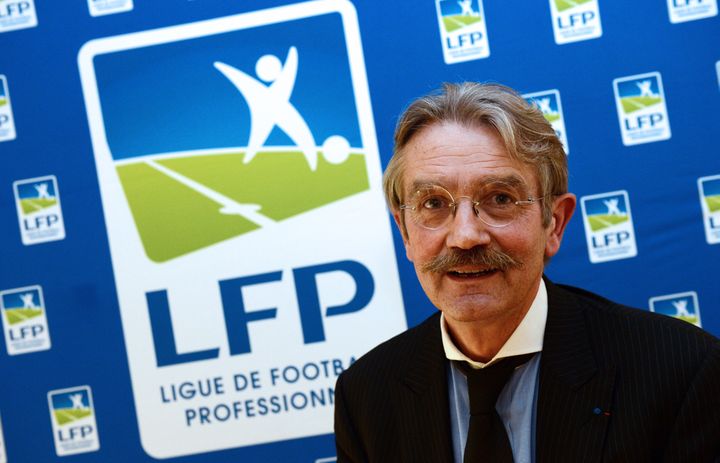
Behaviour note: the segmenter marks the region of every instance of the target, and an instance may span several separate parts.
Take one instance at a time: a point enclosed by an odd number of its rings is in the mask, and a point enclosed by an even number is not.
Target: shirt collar
[[[447,330],[444,314],[441,314],[440,323],[442,342],[446,358],[450,360],[466,361],[474,368],[482,368],[493,363],[501,358],[542,351],[544,332],[548,313],[547,292],[544,281],[542,278],[534,300],[525,316],[511,336],[492,359],[486,363],[474,361],[465,355],[453,342]]]

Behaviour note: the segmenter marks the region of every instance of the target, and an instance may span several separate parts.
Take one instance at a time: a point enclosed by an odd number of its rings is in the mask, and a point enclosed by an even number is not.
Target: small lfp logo
[[[34,0],[0,0],[0,33],[38,26],[34,3]]]
[[[41,286],[29,286],[29,287],[0,291],[0,306],[2,310],[2,321],[4,329],[7,350],[9,355],[22,354],[50,349],[51,344]]]
[[[532,93],[523,95],[527,102],[535,106],[540,110],[545,118],[552,126],[563,145],[566,154],[569,154],[569,149],[566,132],[560,94],[558,90],[549,90],[547,91]]]
[[[0,142],[12,140],[16,138],[16,134],[8,86],[6,77],[4,75],[0,75]]]
[[[619,78],[613,80],[616,103],[623,143],[627,146],[670,139],[671,132],[662,83],[661,76],[657,71],[649,73]]]
[[[91,390],[89,386],[81,386],[72,388],[51,391],[47,394],[56,451],[57,456],[63,456],[91,452],[99,450],[100,446]]]
[[[559,45],[579,41],[597,38],[602,36],[602,29],[598,0],[550,0],[550,5],[552,17],[555,42]]]
[[[65,239],[65,232],[62,211],[56,177],[51,175],[35,178],[15,181],[13,184],[17,211],[23,245],[29,245]]]
[[[87,0],[90,14],[94,17],[99,16],[130,11],[133,9],[133,0]]]
[[[436,7],[443,49],[444,62],[450,64],[483,58],[487,58],[490,54],[489,44],[483,9],[482,0],[436,0]]]
[[[630,209],[630,205],[627,192],[624,190],[581,197],[582,213],[590,261],[596,263],[634,257],[637,255],[637,251],[634,228]]]
[[[667,0],[669,17],[671,23],[677,23],[701,19],[716,16],[718,12],[717,0]]]
[[[649,298],[650,311],[680,319],[702,328],[697,293],[693,291],[653,297]]]
[[[703,216],[706,238],[708,244],[720,244],[720,175],[713,175],[715,176],[702,177],[698,179],[698,185],[701,207],[703,212]]]

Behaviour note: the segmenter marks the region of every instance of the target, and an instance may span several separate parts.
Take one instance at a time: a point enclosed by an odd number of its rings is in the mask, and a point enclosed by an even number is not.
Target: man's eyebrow
[[[487,185],[500,185],[510,187],[521,187],[528,190],[528,186],[523,178],[514,174],[510,174],[508,175],[488,175],[472,184]],[[440,181],[436,181],[424,179],[416,179],[411,186],[411,190],[414,191],[424,188],[435,186],[440,186],[447,189],[447,187]]]
[[[418,179],[419,180],[415,180],[411,186],[411,190],[414,191],[429,187],[438,186],[445,188],[445,187],[442,182],[434,181],[430,180]]]
[[[512,187],[522,187],[527,188],[527,184],[522,177],[515,175],[511,174],[509,175],[491,175],[483,178],[480,184],[495,185],[499,184],[500,185]]]

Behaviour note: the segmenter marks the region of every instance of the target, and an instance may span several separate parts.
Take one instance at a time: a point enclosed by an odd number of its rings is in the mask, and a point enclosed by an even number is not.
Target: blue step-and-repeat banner
[[[68,461],[137,462],[160,460],[191,462],[335,462],[332,420],[335,380],[360,354],[434,312],[417,282],[383,202],[380,173],[390,158],[395,121],[408,102],[448,81],[495,81],[516,88],[550,120],[568,151],[571,189],[580,199],[562,249],[546,271],[553,281],[584,287],[625,304],[679,318],[720,336],[720,149],[720,23],[717,0],[551,0],[512,4],[495,0],[350,1],[210,0],[0,0],[0,304],[4,345],[0,350],[0,463]]]

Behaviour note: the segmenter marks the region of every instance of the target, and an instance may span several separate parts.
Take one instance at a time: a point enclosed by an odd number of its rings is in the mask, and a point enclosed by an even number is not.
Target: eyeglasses
[[[436,185],[427,185],[416,190],[412,195],[408,204],[400,204],[400,209],[408,212],[414,222],[424,228],[431,230],[437,230],[444,227],[450,223],[455,214],[457,207],[462,199],[467,199],[471,202],[475,215],[483,222],[489,226],[497,228],[504,227],[510,224],[522,214],[525,207],[542,200],[544,198],[523,197],[515,188],[509,187],[498,188],[492,186],[483,188],[472,197],[466,196],[460,196],[456,199],[443,187]]]

